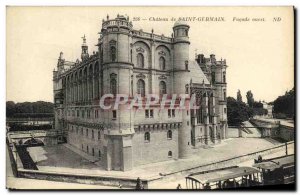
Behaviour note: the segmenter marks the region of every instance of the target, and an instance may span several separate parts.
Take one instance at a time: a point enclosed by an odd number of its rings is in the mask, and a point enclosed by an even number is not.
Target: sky
[[[224,17],[224,22],[189,21],[190,29],[189,33],[190,47],[190,59],[194,59],[195,53],[203,53],[207,58],[211,53],[215,54],[217,59],[226,59],[228,67],[227,76],[228,96],[236,97],[236,93],[240,88],[244,101],[246,101],[246,91],[251,90],[256,101],[263,100],[270,102],[294,87],[294,36],[292,7],[7,7],[6,40],[6,81],[7,87],[6,100],[18,102],[43,100],[53,102],[53,91],[52,74],[56,65],[59,54],[62,50],[67,61],[75,61],[80,58],[82,37],[85,33],[90,53],[97,50],[96,44],[99,37],[102,21],[108,14],[112,19],[119,14],[129,16],[130,20],[140,17],[141,21],[133,21],[133,29],[149,32],[153,29],[155,34],[163,34],[167,36],[171,36],[174,21],[169,20],[173,17],[177,19],[181,17]],[[168,18],[168,21],[151,21],[150,17],[159,18]],[[251,21],[233,21],[233,18],[247,18]],[[264,18],[264,22],[252,21],[253,18]],[[274,22],[274,17],[281,17],[279,22]]]

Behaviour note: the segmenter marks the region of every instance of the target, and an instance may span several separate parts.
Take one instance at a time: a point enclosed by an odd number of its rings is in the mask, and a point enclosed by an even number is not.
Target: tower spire
[[[86,60],[89,56],[88,51],[88,47],[86,43],[86,38],[85,33],[83,37],[81,37],[83,40],[82,47],[81,45],[82,51],[81,57],[82,61]]]
[[[82,46],[86,46],[86,40],[85,33],[83,37],[80,37],[83,39],[83,43]]]

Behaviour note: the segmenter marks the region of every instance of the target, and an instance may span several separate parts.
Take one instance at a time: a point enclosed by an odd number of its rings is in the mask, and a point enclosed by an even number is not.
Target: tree
[[[295,114],[295,91],[293,87],[291,90],[286,92],[285,95],[281,96],[280,96],[272,103],[274,104],[273,111],[275,115],[280,116],[283,118],[289,117],[294,118]]]
[[[49,102],[40,101],[34,102],[29,102],[15,103],[12,101],[7,101],[6,104],[6,116],[9,117],[26,117],[24,118],[33,117],[53,117],[54,111],[54,107],[53,103]]]
[[[6,104],[6,117],[12,117],[13,115],[16,111],[15,103],[12,101],[7,101]]]
[[[247,102],[250,108],[251,107],[252,109],[254,102],[254,98],[252,93],[251,90],[249,92],[248,90],[246,94]]]
[[[253,116],[253,109],[248,107],[244,102],[240,102],[236,100],[232,97],[228,97],[227,100],[227,110],[228,124],[231,125],[239,125],[243,122],[249,120],[249,118]]]
[[[241,93],[240,90],[238,90],[237,95],[237,101],[239,102],[243,102],[242,99]]]

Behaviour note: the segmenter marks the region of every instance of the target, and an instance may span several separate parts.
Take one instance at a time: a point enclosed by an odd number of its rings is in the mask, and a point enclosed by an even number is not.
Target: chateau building
[[[81,59],[74,62],[65,61],[62,51],[58,59],[57,68],[53,73],[55,112],[55,128],[63,133],[68,144],[88,154],[98,160],[101,166],[108,170],[130,170],[137,166],[145,164],[181,158],[187,158],[199,148],[220,143],[227,136],[226,91],[226,60],[217,61],[213,53],[207,58],[202,54],[196,55],[195,59],[190,60],[189,51],[190,42],[189,37],[190,26],[183,22],[176,22],[173,27],[173,33],[171,37],[154,34],[153,29],[150,33],[139,30],[134,30],[132,22],[126,17],[118,15],[115,19],[109,19],[103,20],[99,39],[97,45],[99,51],[89,54],[85,36],[83,38]],[[137,94],[143,97],[148,94],[157,94],[161,95],[184,94],[191,95],[196,93],[196,104],[200,107],[196,109],[178,109],[175,104],[174,109],[163,109],[159,106],[153,105],[148,108],[140,109],[136,108],[125,110],[126,103],[117,109],[111,108],[107,110],[100,107],[99,102],[104,94],[126,94],[132,97]],[[111,98],[112,103],[116,98]]]

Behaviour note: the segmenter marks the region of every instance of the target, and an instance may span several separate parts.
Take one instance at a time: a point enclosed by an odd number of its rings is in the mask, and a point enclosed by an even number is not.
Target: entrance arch
[[[41,139],[35,138],[31,138],[27,140],[26,140],[23,145],[32,147],[35,146],[44,146],[45,145],[43,141]]]

